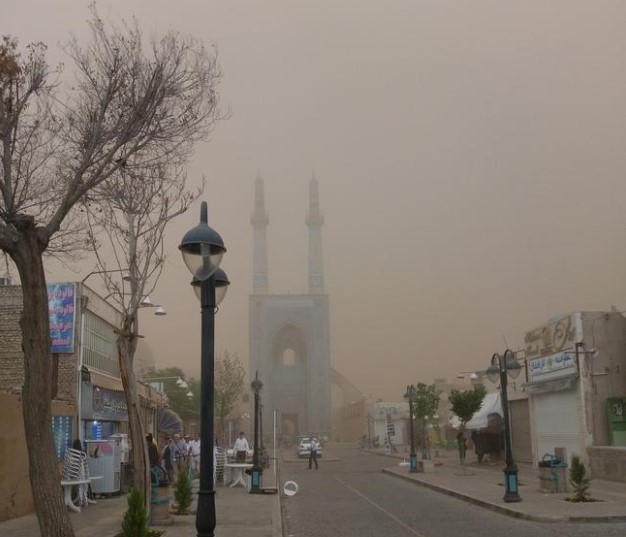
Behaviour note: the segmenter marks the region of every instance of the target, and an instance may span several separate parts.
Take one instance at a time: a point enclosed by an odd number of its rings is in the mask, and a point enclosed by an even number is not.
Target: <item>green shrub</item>
[[[122,533],[123,537],[147,537],[148,533],[148,514],[145,508],[143,495],[139,489],[132,488],[128,498],[128,508],[123,515],[122,526]]]
[[[176,514],[181,515],[189,514],[189,511],[192,503],[193,495],[192,487],[186,471],[180,470],[175,486],[174,495],[176,502]]]
[[[570,477],[570,482],[573,489],[574,495],[571,499],[572,502],[586,502],[591,501],[590,495],[588,491],[591,481],[587,476],[586,467],[578,455],[573,455],[571,460]]]

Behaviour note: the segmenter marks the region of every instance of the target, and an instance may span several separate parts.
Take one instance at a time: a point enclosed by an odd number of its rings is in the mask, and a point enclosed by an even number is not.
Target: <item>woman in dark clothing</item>
[[[149,462],[151,468],[155,466],[159,466],[159,460],[158,451],[156,446],[153,440],[153,435],[149,432],[146,436],[146,440],[148,448]]]
[[[168,438],[164,449],[162,457],[168,477],[170,483],[174,483],[174,469],[172,461],[173,455],[172,443],[172,439]]]

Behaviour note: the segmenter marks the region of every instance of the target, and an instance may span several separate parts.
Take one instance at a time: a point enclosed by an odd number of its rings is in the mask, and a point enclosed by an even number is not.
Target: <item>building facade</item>
[[[255,182],[255,205],[251,222],[254,232],[253,277],[253,293],[250,297],[249,309],[250,375],[254,376],[257,372],[263,384],[262,398],[265,409],[278,410],[280,435],[292,435],[309,432],[324,435],[331,435],[331,411],[330,388],[331,382],[329,304],[328,296],[324,291],[321,234],[323,219],[319,207],[318,185],[314,176],[309,183],[309,212],[306,220],[309,231],[309,260],[308,294],[286,295],[270,294],[268,267],[266,230],[269,220],[265,208],[263,180],[258,176]],[[265,418],[271,414],[267,411]]]
[[[592,477],[626,481],[626,421],[623,410],[626,403],[626,320],[620,312],[576,312],[556,319],[526,333],[525,350],[526,379],[521,384],[521,390],[527,395],[533,462],[539,462],[545,454],[554,454],[557,448],[564,448],[569,462],[575,453],[590,467]],[[511,401],[512,415],[516,400]]]
[[[67,447],[76,439],[87,441],[107,438],[112,435],[129,433],[124,392],[119,372],[114,330],[120,325],[121,313],[91,289],[81,283],[48,284],[52,354],[52,427],[58,462],[62,461]],[[0,285],[0,393],[4,401],[2,417],[5,426],[0,438],[4,446],[21,446],[11,451],[13,457],[0,460],[0,506],[0,520],[21,516],[33,510],[29,481],[23,477],[28,474],[28,464],[21,410],[21,392],[24,379],[24,368],[21,331],[19,321],[23,308],[21,286]],[[163,397],[151,388],[140,384],[138,390],[146,430],[156,432],[159,407],[164,404]],[[21,502],[13,502],[10,498],[21,498]]]

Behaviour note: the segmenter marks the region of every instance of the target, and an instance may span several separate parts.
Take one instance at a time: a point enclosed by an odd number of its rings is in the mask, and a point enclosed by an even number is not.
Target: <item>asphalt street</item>
[[[541,523],[511,518],[446,495],[382,474],[385,459],[353,448],[327,448],[318,470],[308,470],[306,460],[297,460],[291,452],[284,451],[281,482],[292,480],[298,484],[298,494],[283,498],[283,529],[285,537],[309,537],[344,536],[365,537],[374,536],[397,537],[455,537],[468,535],[486,537],[562,537],[609,537],[626,535],[626,523]]]

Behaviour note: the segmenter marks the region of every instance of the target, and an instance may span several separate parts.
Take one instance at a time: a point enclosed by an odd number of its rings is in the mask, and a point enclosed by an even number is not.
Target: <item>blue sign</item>
[[[56,455],[58,460],[63,460],[66,448],[71,447],[73,435],[73,416],[52,416],[52,426]]]
[[[72,353],[74,349],[75,311],[76,288],[74,283],[47,284],[50,329],[51,347],[51,353]]]

